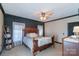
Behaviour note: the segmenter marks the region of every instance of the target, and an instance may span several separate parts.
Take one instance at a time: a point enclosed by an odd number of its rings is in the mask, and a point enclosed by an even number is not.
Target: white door
[[[3,27],[3,14],[1,10],[0,8],[0,52],[2,48],[2,39]]]
[[[22,43],[23,33],[23,29],[25,28],[25,24],[23,23],[13,22],[13,41],[15,46],[23,44]]]

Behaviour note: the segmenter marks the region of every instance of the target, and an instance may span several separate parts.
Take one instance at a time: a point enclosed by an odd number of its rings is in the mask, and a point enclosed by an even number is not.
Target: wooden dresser
[[[68,39],[65,38],[61,41],[63,41],[62,48],[62,55],[65,56],[79,56],[79,41],[77,40],[78,41],[74,41],[68,38]],[[71,41],[70,42],[70,40],[71,40]]]

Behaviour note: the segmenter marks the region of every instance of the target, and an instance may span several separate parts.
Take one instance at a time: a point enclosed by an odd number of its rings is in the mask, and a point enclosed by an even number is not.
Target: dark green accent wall
[[[74,26],[79,26],[79,22],[70,22],[72,23],[68,23],[68,36],[73,35],[74,35],[73,30]]]
[[[16,22],[25,23],[26,27],[29,26],[33,26],[37,27],[37,25],[43,25],[43,36],[44,34],[44,23],[39,21],[31,20],[33,19],[24,18],[12,15],[6,14],[5,13],[4,20],[4,24],[8,26],[9,26],[9,27],[11,31],[12,34],[12,22]]]

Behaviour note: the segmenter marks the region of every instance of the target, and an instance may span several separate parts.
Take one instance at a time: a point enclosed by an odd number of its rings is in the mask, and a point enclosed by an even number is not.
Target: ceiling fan
[[[52,15],[52,11],[47,10],[45,11],[46,10],[38,12],[35,14],[42,20],[46,20]]]

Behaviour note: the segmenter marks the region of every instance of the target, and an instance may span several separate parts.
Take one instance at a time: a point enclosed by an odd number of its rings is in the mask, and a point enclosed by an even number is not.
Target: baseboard
[[[61,44],[63,43],[59,42],[55,41],[55,43]]]

